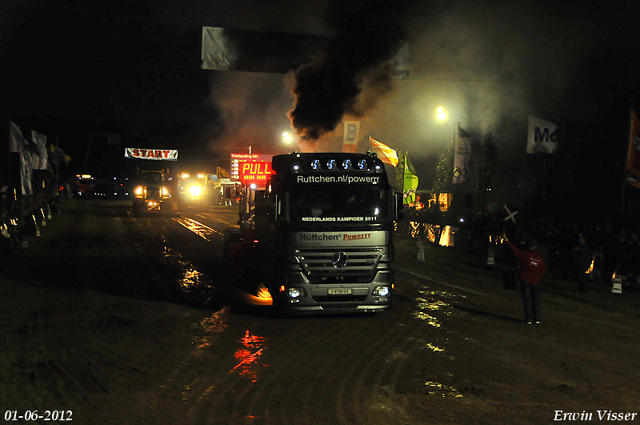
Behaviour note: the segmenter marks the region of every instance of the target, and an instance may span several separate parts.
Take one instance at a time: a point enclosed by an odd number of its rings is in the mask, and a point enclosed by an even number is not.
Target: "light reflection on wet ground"
[[[435,396],[460,398],[463,397],[456,389],[450,386],[446,385],[436,382],[430,381],[425,382],[425,386],[427,389],[429,395],[435,395]]]
[[[441,328],[441,320],[429,313],[436,312],[445,316],[449,316],[453,307],[451,301],[455,298],[464,297],[444,290],[432,290],[424,288],[419,291],[420,296],[416,298],[417,306],[416,304],[417,310],[412,313],[414,317],[425,322],[431,326],[438,328]]]
[[[253,335],[247,330],[243,338],[241,338],[242,347],[238,348],[235,353],[235,357],[239,362],[230,372],[236,371],[242,376],[249,378],[252,382],[256,382],[259,371],[264,367],[269,366],[264,364],[259,363],[260,358],[262,355],[266,346],[264,337]]]
[[[211,240],[219,237],[224,239],[224,234],[204,224],[192,219],[180,217],[181,218],[173,218],[173,220],[184,227],[205,240],[209,242],[214,242]]]
[[[181,254],[171,249],[165,241],[163,252],[165,260],[170,262],[176,265],[180,271],[181,274],[176,278],[177,282],[181,289],[188,291],[199,288],[211,286],[211,282],[203,273],[198,270],[194,264],[183,259]]]
[[[431,351],[436,352],[441,352],[445,351],[445,348],[440,347],[433,345],[435,344],[427,343],[426,345]]]
[[[212,335],[223,332],[227,328],[228,324],[229,308],[227,307],[202,320],[198,325],[205,333],[200,339],[196,350],[201,350],[206,347],[210,346]]]

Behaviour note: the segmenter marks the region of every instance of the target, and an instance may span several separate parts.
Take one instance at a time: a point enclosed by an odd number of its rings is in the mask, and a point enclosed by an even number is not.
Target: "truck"
[[[217,178],[215,174],[202,172],[183,171],[179,175],[177,184],[179,192],[179,201],[180,209],[191,207],[199,211],[208,211],[212,205],[216,204],[215,199],[217,194],[214,188],[217,184]]]
[[[395,223],[401,218],[402,198],[390,184],[384,164],[374,153],[293,153],[273,156],[268,173],[261,171],[262,180],[244,184],[238,226],[226,229],[225,235],[227,274],[230,282],[253,294],[266,287],[277,310],[285,313],[358,312],[375,312],[391,308],[394,288],[392,264],[394,249],[392,237]]]
[[[143,160],[136,167],[137,171],[133,189],[133,213],[137,214],[150,211],[175,212],[178,208],[178,199],[177,180],[173,176],[169,168],[165,167],[161,161],[177,161],[178,151],[173,149],[127,148],[125,148],[124,157],[130,159],[138,161]]]
[[[137,214],[150,211],[169,212],[177,211],[176,188],[175,182],[168,169],[165,168],[161,169],[143,169],[138,171],[133,193],[133,212]]]

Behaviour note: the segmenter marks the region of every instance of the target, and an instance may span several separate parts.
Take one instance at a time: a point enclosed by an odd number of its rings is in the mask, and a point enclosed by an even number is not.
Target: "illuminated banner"
[[[230,156],[230,178],[236,180],[240,180],[240,167],[243,162],[272,162],[273,155],[261,154],[232,153],[231,153]]]
[[[381,176],[359,175],[324,175],[311,175],[307,176],[301,175],[296,175],[296,183],[301,184],[311,184],[318,183],[322,184],[326,183],[345,184],[370,184],[375,185],[380,183]]]
[[[246,185],[255,184],[260,187],[266,187],[267,179],[272,173],[271,166],[271,162],[243,162],[239,164],[239,179]]]
[[[178,157],[178,150],[164,149],[153,149],[131,148],[125,148],[125,158],[134,159],[162,160],[177,161]]]

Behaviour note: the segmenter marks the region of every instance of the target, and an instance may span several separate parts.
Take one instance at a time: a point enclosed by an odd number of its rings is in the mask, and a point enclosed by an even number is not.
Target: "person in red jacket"
[[[527,250],[520,250],[509,241],[505,232],[503,232],[503,237],[507,246],[512,250],[515,256],[520,261],[519,279],[521,283],[521,290],[524,307],[525,317],[525,323],[530,324],[535,323],[540,325],[540,317],[539,313],[540,305],[540,278],[546,273],[546,263],[537,250],[536,241],[530,243]]]

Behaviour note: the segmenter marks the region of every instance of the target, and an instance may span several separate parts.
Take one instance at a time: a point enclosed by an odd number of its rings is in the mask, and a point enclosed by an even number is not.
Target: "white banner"
[[[556,152],[557,148],[556,125],[552,123],[535,117],[529,116],[528,139],[526,153],[530,153],[534,154],[539,153],[543,153],[552,154]]]
[[[344,133],[343,152],[355,153],[357,149],[358,138],[360,123],[360,121],[344,121]]]
[[[178,157],[178,150],[166,149],[154,149],[132,148],[125,148],[125,158],[136,159],[160,160],[177,161]]]
[[[217,70],[226,71],[230,70],[235,59],[232,43],[229,41],[224,28],[214,27],[208,27],[204,26],[202,34],[202,47],[201,56],[203,69]]]

